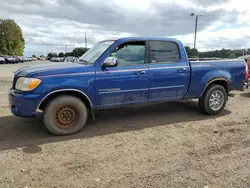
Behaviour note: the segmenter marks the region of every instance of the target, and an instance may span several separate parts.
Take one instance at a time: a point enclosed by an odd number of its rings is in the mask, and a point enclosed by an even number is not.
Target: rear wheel
[[[215,115],[221,112],[225,107],[228,97],[227,93],[224,87],[220,85],[215,85],[213,84],[209,86],[208,87],[202,96],[199,100],[199,105],[201,110],[205,113],[211,115]]]
[[[75,97],[71,96],[59,96],[52,100],[46,107],[44,111],[44,123],[48,130],[52,133],[56,135],[66,135],[73,134],[81,130],[85,124],[87,120],[88,112],[87,114],[87,109],[84,103],[79,99]]]

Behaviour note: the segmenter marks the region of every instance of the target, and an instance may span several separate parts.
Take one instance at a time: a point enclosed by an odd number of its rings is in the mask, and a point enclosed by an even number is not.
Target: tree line
[[[243,55],[243,49],[236,50],[226,49],[217,50],[202,52],[200,52],[196,49],[188,47],[190,46],[185,46],[186,51],[189,58],[199,57],[200,58],[236,58]],[[79,57],[83,55],[88,49],[89,48],[80,47],[78,47],[74,49],[72,50],[74,51],[65,53],[62,52],[58,53],[54,53],[52,52],[47,55],[49,57],[65,57],[70,56]],[[246,54],[250,54],[250,49],[249,49],[244,52]]]
[[[8,19],[0,19],[0,55],[9,55],[22,56],[23,54],[24,49],[25,41],[23,37],[21,28],[20,27],[14,20]]]
[[[250,54],[250,49],[245,50],[243,49],[239,49],[235,50],[227,49],[216,50],[203,52],[200,52],[196,49],[188,47],[190,46],[185,46],[185,48],[189,58],[195,57],[204,58],[232,58],[230,59],[236,58],[243,55],[243,51],[245,55],[248,54]]]
[[[61,52],[57,54],[58,53],[54,53],[52,52],[47,55],[47,57],[51,58],[52,57],[65,57],[70,56],[79,57],[81,56],[88,51],[89,48],[81,47],[76,47],[78,48],[74,48],[72,52],[69,52],[65,53]]]

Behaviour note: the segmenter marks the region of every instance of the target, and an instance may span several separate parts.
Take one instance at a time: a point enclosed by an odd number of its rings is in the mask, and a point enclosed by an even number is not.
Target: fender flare
[[[230,87],[230,81],[227,79],[223,77],[218,77],[220,78],[214,78],[208,81],[205,86],[200,96],[202,96],[206,90],[208,86],[212,83],[216,81],[226,81],[228,87],[228,91],[227,92],[229,91]]]

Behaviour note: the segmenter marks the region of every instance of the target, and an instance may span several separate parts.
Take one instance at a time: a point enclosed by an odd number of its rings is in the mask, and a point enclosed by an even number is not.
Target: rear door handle
[[[176,70],[179,72],[184,72],[188,69],[184,68],[180,68]]]
[[[141,75],[146,73],[146,71],[137,71],[136,73],[137,75]]]

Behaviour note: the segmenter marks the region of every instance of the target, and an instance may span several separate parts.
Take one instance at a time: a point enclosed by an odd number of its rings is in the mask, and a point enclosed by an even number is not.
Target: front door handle
[[[136,73],[137,75],[141,75],[146,73],[146,71],[137,71]]]
[[[184,72],[188,69],[184,68],[180,68],[179,67],[178,72]]]

